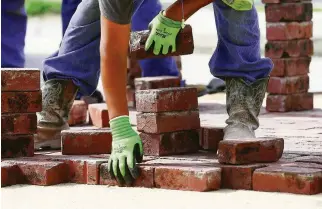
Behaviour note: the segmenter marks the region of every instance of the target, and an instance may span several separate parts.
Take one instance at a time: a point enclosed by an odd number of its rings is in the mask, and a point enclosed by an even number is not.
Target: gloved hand
[[[224,3],[231,7],[235,10],[240,11],[247,11],[252,9],[254,2],[253,0],[222,0]]]
[[[112,144],[112,152],[110,157],[108,161],[108,169],[110,174],[112,178],[116,179],[120,185],[126,184],[129,185],[139,176],[139,172],[138,168],[136,164],[142,162],[143,156],[143,149],[142,142],[139,136],[132,128],[129,121],[129,116],[121,116],[111,120],[110,123],[112,131],[112,135],[113,139]]]
[[[176,52],[176,39],[177,35],[179,32],[182,24],[181,22],[172,20],[168,18],[163,15],[163,11],[161,11],[151,22],[149,25],[151,32],[147,40],[145,45],[145,49],[146,51],[150,48],[154,41],[154,47],[153,52],[156,56],[160,53],[161,47],[162,49],[162,54],[166,54],[169,53],[169,49],[170,45],[172,48],[172,52]]]

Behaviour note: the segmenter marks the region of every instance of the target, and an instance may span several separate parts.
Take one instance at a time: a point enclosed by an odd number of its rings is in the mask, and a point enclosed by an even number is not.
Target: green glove
[[[154,41],[154,47],[153,52],[156,56],[157,55],[161,52],[160,51],[162,47],[162,54],[166,54],[169,53],[169,49],[170,45],[172,48],[172,52],[176,52],[176,38],[181,28],[182,24],[181,22],[172,20],[168,18],[163,15],[163,11],[161,11],[151,22],[149,25],[150,29],[151,27],[151,32],[147,40],[145,45],[145,49],[146,51],[150,48]]]
[[[142,142],[139,136],[132,128],[129,121],[129,116],[121,116],[111,120],[110,123],[112,131],[112,135],[113,139],[112,144],[112,152],[108,162],[108,169],[110,174],[112,178],[117,180],[120,185],[122,185],[125,183],[129,185],[139,176],[139,172],[138,168],[136,164],[142,162],[143,156],[143,149]]]
[[[253,5],[253,0],[222,0],[223,2],[235,10],[240,11],[247,11],[252,9]]]

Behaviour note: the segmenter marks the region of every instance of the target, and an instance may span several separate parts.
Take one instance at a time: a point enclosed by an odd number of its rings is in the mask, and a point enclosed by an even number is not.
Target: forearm
[[[165,16],[173,20],[180,21],[183,19],[183,15],[185,19],[186,20],[196,12],[203,7],[207,5],[212,2],[214,1],[212,0],[177,0],[177,1],[167,8],[164,13]],[[182,3],[183,1],[183,6],[184,16],[182,13]]]
[[[101,19],[101,42],[100,46],[101,66],[101,70],[102,82],[105,96],[109,112],[110,119],[123,115],[129,115],[126,96],[126,85],[127,63],[128,45],[129,41],[130,29],[130,24],[122,25],[114,23],[102,16]]]

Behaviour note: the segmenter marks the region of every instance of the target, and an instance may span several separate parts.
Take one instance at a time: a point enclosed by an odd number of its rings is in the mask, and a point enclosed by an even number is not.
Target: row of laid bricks
[[[225,165],[219,164],[214,155],[207,156],[207,153],[198,153],[198,155],[182,156],[177,156],[165,158],[156,158],[150,157],[145,160],[140,166],[141,175],[132,186],[139,187],[171,189],[179,190],[202,191],[208,191],[217,190],[221,188],[251,190],[273,192],[283,192],[308,195],[322,193],[322,156],[307,156],[281,160],[275,163],[261,163],[245,165]],[[84,184],[97,184],[113,186],[117,185],[116,181],[111,179],[107,167],[108,155],[84,156],[64,156],[50,154],[52,155],[37,155],[32,158],[23,158],[9,161],[3,161],[1,167],[1,187],[18,184],[51,185],[68,182]]]

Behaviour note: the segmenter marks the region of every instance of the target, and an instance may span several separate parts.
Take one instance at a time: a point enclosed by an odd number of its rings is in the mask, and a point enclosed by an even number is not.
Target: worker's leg
[[[25,43],[25,39],[27,23],[27,17],[26,12],[24,6],[24,0],[14,0],[16,1],[8,0],[2,0],[1,3],[1,68],[9,67],[13,67],[20,68],[24,67],[25,61],[24,49]]]
[[[78,6],[81,2],[83,0],[62,0],[61,16],[62,18],[62,34],[64,35],[70,21],[74,13],[75,13]]]
[[[257,12],[253,6],[253,10],[241,12],[234,10],[220,1],[214,1],[214,10],[216,21],[218,37],[218,44],[216,50],[211,59],[209,64],[212,74],[217,77],[225,79],[227,92],[227,110],[229,117],[226,123],[228,124],[225,130],[225,138],[234,138],[255,137],[254,131],[259,127],[258,116],[266,90],[269,75],[273,65],[271,60],[267,58],[261,58],[260,51],[260,35]]]
[[[170,57],[164,58],[154,58],[142,60],[138,61],[142,70],[142,77],[165,76],[178,76],[179,72],[174,58]],[[160,12],[162,8],[161,4],[159,0],[149,0],[137,3],[142,3],[139,8],[134,14],[132,18],[132,22],[131,26],[133,31],[139,31],[148,29],[148,25],[156,15]]]

